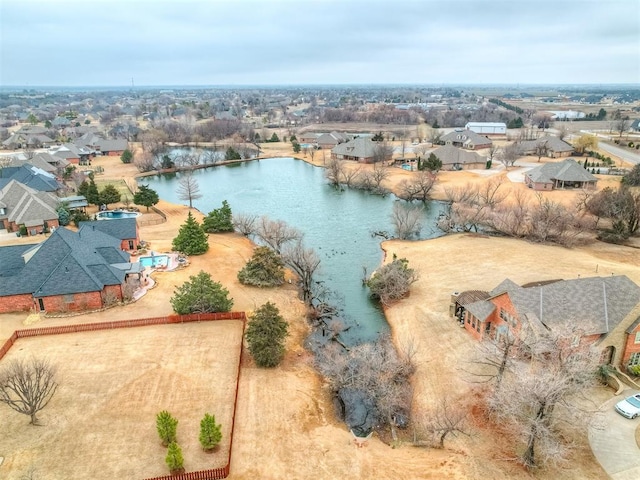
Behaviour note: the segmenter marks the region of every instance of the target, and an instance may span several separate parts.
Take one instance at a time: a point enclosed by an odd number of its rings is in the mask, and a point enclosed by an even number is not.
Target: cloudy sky
[[[137,0],[0,0],[0,86],[123,86],[168,85],[417,84],[441,84],[640,83],[640,0]]]

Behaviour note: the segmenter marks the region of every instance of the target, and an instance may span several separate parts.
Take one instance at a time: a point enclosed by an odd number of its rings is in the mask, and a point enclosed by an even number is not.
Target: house
[[[122,250],[135,251],[140,243],[139,229],[135,218],[123,218],[121,219],[101,220],[80,222],[80,228],[91,228],[109,235],[120,240],[120,247]]]
[[[9,232],[19,232],[21,226],[26,227],[26,234],[30,236],[43,233],[46,227],[55,228],[59,225],[57,209],[59,202],[58,197],[48,192],[38,191],[12,179],[0,191],[0,228],[5,229]]]
[[[102,155],[111,156],[121,156],[128,147],[128,143],[125,139],[107,140],[102,139],[98,141],[97,150],[101,152]]]
[[[298,139],[299,143],[304,144],[316,144],[317,139],[320,134],[311,132],[305,132],[307,133],[302,133],[298,135]]]
[[[56,192],[64,189],[64,185],[57,181],[55,175],[46,171],[33,166],[27,162],[17,166],[10,166],[0,169],[0,188],[2,188],[10,182],[14,180],[31,188],[38,191],[51,192]]]
[[[544,190],[551,190],[559,188],[595,188],[598,179],[582,166],[572,159],[567,159],[560,162],[548,163],[536,167],[525,173],[524,177],[526,186],[537,191]]]
[[[469,122],[465,125],[465,129],[470,130],[476,133],[483,135],[506,135],[507,128],[505,123],[501,122]]]
[[[123,300],[126,284],[139,278],[139,272],[129,264],[129,254],[120,249],[120,240],[92,228],[81,228],[77,233],[63,227],[57,229],[44,242],[33,245],[23,245],[0,248],[0,313],[31,310],[53,312],[77,311],[101,308],[116,300]]]
[[[78,210],[86,213],[86,207],[88,206],[88,202],[85,196],[81,195],[71,196],[63,197],[59,198],[60,204],[64,204],[70,211],[74,211]]]
[[[48,147],[54,143],[54,140],[44,134],[19,133],[15,133],[2,142],[3,147],[9,149],[31,148]]]
[[[315,143],[317,144],[319,148],[326,149],[330,149],[341,143],[347,142],[349,139],[344,133],[335,132],[328,133],[323,133],[318,135]]]
[[[602,349],[604,363],[620,364],[632,360],[640,362],[640,287],[624,275],[616,276],[583,278],[542,282],[529,286],[520,286],[507,278],[490,292],[473,291],[453,295],[451,311],[470,334],[478,340],[499,338],[504,335],[518,335],[525,324],[529,330],[548,329],[576,326],[582,328],[582,336],[576,342],[594,343]]]
[[[486,158],[474,152],[467,151],[450,145],[445,145],[434,150],[433,153],[442,163],[442,170],[449,170],[451,171],[471,169],[486,169]]]
[[[490,148],[493,143],[488,137],[479,134],[471,130],[456,129],[456,130],[441,137],[441,141],[446,145],[450,145],[471,150],[474,150],[486,148]]]
[[[86,165],[90,164],[90,159],[93,151],[87,147],[81,146],[71,143],[67,143],[50,149],[49,153],[54,156],[76,165]]]
[[[574,151],[573,146],[554,136],[545,136],[538,139],[523,141],[518,143],[518,150],[521,155],[537,155],[539,151],[543,150],[545,156],[551,158],[558,158],[567,157],[573,154]]]
[[[359,137],[336,146],[331,151],[331,158],[341,160],[351,160],[363,163],[373,163],[376,155],[376,151],[378,147],[377,143],[372,141],[370,138]]]
[[[637,132],[639,132],[640,130],[640,119],[634,119],[630,126],[630,131]]]

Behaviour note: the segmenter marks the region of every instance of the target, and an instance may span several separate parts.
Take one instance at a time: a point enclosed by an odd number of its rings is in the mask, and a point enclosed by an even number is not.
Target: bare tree
[[[538,162],[540,162],[541,158],[541,157],[546,156],[548,155],[549,147],[548,149],[547,141],[538,141],[535,147],[535,153],[538,158]]]
[[[436,406],[429,411],[422,414],[414,423],[414,445],[420,446],[425,445],[443,449],[445,445],[445,441],[448,436],[455,436],[459,434],[469,435],[466,422],[468,414],[468,409],[459,403],[453,403],[448,397],[443,397]],[[420,437],[427,437],[424,440]]]
[[[325,176],[331,185],[339,186],[343,177],[345,168],[343,161],[333,158],[329,160],[326,166]]]
[[[309,306],[313,299],[313,277],[320,265],[320,260],[314,250],[305,248],[301,238],[298,238],[293,246],[287,246],[282,255],[283,260],[286,265],[294,271],[298,277],[298,282],[302,300]]]
[[[241,213],[239,214],[234,214],[232,218],[233,225],[235,230],[247,237],[251,235],[257,234],[257,222],[258,218],[257,215],[251,214],[245,214]]]
[[[435,144],[439,144],[441,139],[441,134],[439,130],[434,128],[433,127],[430,131],[429,140],[431,144],[432,148]]]
[[[371,292],[372,297],[377,298],[385,305],[389,305],[403,298],[409,294],[411,285],[418,280],[418,274],[412,269],[408,267],[408,260],[397,258],[391,262],[384,265],[380,268],[371,276],[367,282]]]
[[[416,199],[426,203],[430,198],[430,193],[436,181],[436,175],[431,172],[425,171],[419,171],[408,180],[402,180],[399,185],[400,189],[399,198],[408,201]]]
[[[622,117],[615,122],[615,128],[618,133],[619,133],[619,137],[622,137],[623,133],[625,133],[629,128],[630,122],[629,118],[625,116],[626,117]]]
[[[342,176],[341,183],[349,187],[350,187],[357,183],[358,179],[360,178],[360,174],[361,170],[359,165],[353,168],[349,166],[345,166],[345,167],[342,171]]]
[[[499,148],[495,145],[491,144],[487,151],[487,159],[491,162],[493,162],[499,152]]]
[[[179,180],[177,192],[180,199],[184,201],[188,201],[190,210],[193,207],[192,202],[202,197],[200,190],[199,185],[195,177],[191,173],[187,173]]]
[[[580,323],[580,327],[555,325],[553,330],[539,329],[535,342],[529,345],[530,358],[516,361],[504,378],[502,388],[493,393],[488,400],[494,420],[509,430],[516,441],[525,447],[520,459],[526,467],[534,467],[545,463],[561,461],[572,446],[566,442],[558,426],[561,421],[565,428],[586,422],[584,414],[571,399],[585,393],[596,385],[596,369],[599,359],[599,352],[589,343],[581,339],[585,333],[584,326]],[[557,406],[565,406],[560,414],[557,410]]]
[[[425,158],[427,157],[427,152],[428,154],[430,149],[427,145],[423,144],[417,145],[419,146],[414,147],[414,153],[416,157]]]
[[[393,206],[393,211],[391,215],[391,221],[395,228],[396,236],[403,240],[418,236],[422,227],[423,207],[416,207],[409,204],[403,204],[396,201]]]
[[[135,157],[134,163],[137,169],[141,172],[149,172],[155,170],[154,157],[150,152],[144,151]]]
[[[515,142],[501,149],[499,153],[499,159],[507,169],[511,166],[513,166],[520,156],[519,146],[517,142]]]
[[[298,241],[302,238],[302,233],[298,230],[290,226],[285,222],[281,220],[272,220],[266,216],[261,216],[257,223],[257,229],[256,233],[261,240],[280,255],[282,248],[287,242]]]
[[[30,416],[30,424],[38,425],[37,413],[47,406],[57,389],[56,370],[47,360],[34,358],[29,361],[21,360],[11,361],[0,373],[0,402],[4,403],[17,412]]]
[[[393,155],[393,147],[389,145],[385,142],[382,142],[375,146],[373,153],[373,163],[385,162],[391,159]]]
[[[374,163],[373,169],[371,173],[371,178],[373,186],[373,189],[379,193],[385,193],[388,191],[381,186],[382,182],[386,180],[390,175],[389,167],[383,163]]]

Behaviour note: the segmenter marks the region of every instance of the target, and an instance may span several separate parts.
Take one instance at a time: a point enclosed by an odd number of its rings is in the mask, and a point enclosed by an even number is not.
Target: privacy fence
[[[108,322],[78,324],[54,327],[48,327],[16,330],[0,349],[0,361],[20,338],[84,332],[148,326],[197,322],[232,320],[241,320],[243,325],[243,339],[246,322],[246,317],[244,312],[228,312],[224,313],[215,313],[180,315]],[[236,384],[232,417],[230,442],[226,465],[218,468],[150,478],[145,480],[211,480],[224,479],[229,475],[234,434],[241,366],[243,351],[243,341],[241,341],[237,372]]]

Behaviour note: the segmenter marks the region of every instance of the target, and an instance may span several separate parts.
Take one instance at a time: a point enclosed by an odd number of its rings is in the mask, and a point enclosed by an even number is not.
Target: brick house
[[[129,261],[129,254],[121,250],[121,241],[93,228],[81,228],[77,233],[63,227],[57,229],[43,242],[38,244],[10,246],[0,248],[0,313],[35,310],[48,312],[77,311],[100,308],[112,301],[122,300],[126,283],[137,281],[139,274]]]
[[[574,159],[567,159],[560,162],[546,163],[536,167],[525,173],[524,178],[526,185],[536,191],[545,190],[551,190],[561,188],[595,188],[598,179],[579,164]]]
[[[373,163],[375,157],[378,144],[369,138],[363,137],[359,137],[350,141],[339,144],[331,150],[331,158],[339,160],[349,160],[356,161],[360,163]],[[388,158],[384,160],[391,160]]]
[[[454,171],[472,169],[485,169],[486,165],[487,159],[475,152],[464,150],[451,145],[446,145],[436,149],[432,152],[442,163],[442,170]]]
[[[517,334],[525,323],[529,329],[551,329],[565,325],[579,325],[585,328],[579,342],[594,343],[602,349],[603,363],[626,365],[631,357],[640,364],[640,288],[626,276],[613,276],[559,280],[538,283],[530,286],[519,286],[507,278],[490,292],[470,291],[453,295],[451,312],[476,340],[499,339],[502,335]]]
[[[471,130],[456,129],[456,130],[441,137],[441,141],[446,145],[451,145],[470,150],[477,150],[491,147],[493,143],[488,137],[479,134]]]
[[[26,234],[29,236],[43,233],[45,226],[49,228],[55,228],[59,225],[57,209],[59,202],[59,198],[48,192],[35,190],[15,180],[12,180],[0,189],[0,229],[5,229],[9,232],[18,232],[22,226],[26,227]]]
[[[135,251],[140,243],[139,228],[135,218],[123,218],[119,219],[91,221],[80,222],[80,229],[91,228],[104,233],[120,240],[120,249],[128,251]]]
[[[557,137],[548,135],[535,140],[526,140],[518,143],[518,149],[520,154],[525,155],[536,155],[540,149],[545,152],[545,156],[552,158],[557,158],[568,157],[572,155],[574,151],[573,146]]]

